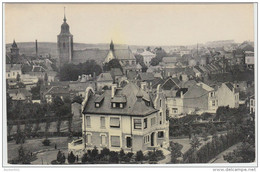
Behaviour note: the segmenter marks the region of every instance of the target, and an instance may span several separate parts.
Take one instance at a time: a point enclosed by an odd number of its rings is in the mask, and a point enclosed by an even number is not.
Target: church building
[[[86,62],[88,60],[94,60],[98,63],[96,64],[102,65],[109,62],[110,60],[114,59],[118,59],[123,69],[123,73],[127,74],[130,71],[135,71],[140,72],[142,68],[140,64],[136,63],[136,60],[130,48],[121,49],[117,49],[114,44],[112,40],[110,44],[110,49],[106,50],[95,48],[88,48],[81,50],[74,50],[73,47],[73,36],[70,32],[70,28],[67,22],[67,20],[65,14],[64,15],[63,23],[61,26],[61,30],[60,34],[56,37],[58,38],[57,42],[59,58],[59,67],[63,66],[64,64],[69,63],[77,64]]]

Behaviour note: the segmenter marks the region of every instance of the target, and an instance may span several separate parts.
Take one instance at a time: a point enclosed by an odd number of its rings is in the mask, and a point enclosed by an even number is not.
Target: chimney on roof
[[[146,86],[147,88],[146,82],[141,82],[141,89],[145,91],[146,91]]]
[[[112,99],[115,95],[115,93],[117,85],[116,84],[112,84],[111,89],[111,97]]]
[[[180,91],[180,97],[183,98],[183,91]]]
[[[141,90],[140,88],[136,95],[138,103],[139,102],[143,101],[142,100],[143,95],[141,91]]]

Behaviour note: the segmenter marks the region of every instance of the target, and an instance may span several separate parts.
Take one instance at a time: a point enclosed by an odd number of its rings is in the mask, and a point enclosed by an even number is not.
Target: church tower
[[[73,36],[70,32],[69,30],[69,26],[66,21],[65,10],[64,8],[64,17],[63,21],[64,21],[62,25],[61,26],[61,31],[59,35],[57,36],[58,40],[57,42],[58,46],[59,63],[59,67],[60,67],[67,63],[71,63],[71,62],[73,58]]]

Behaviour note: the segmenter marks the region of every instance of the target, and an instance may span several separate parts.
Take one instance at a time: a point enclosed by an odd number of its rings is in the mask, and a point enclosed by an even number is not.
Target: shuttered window
[[[142,128],[142,124],[141,119],[134,119],[134,129],[141,129]]]
[[[114,147],[120,147],[120,136],[111,136],[111,146]]]
[[[110,127],[115,128],[120,128],[120,119],[115,117],[111,117],[110,120]]]

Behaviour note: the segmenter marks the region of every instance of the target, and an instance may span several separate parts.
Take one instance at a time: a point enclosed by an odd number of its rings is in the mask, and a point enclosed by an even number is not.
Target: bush
[[[49,139],[46,139],[41,143],[45,146],[50,146],[50,142],[51,143]]]
[[[136,153],[136,157],[135,160],[138,161],[143,161],[144,160],[144,156],[142,151],[141,150]]]
[[[60,164],[56,161],[58,160],[55,160],[51,161],[51,164],[55,165],[56,164]]]
[[[71,151],[69,155],[68,153],[68,160],[69,164],[73,164],[75,162],[76,158],[72,151]]]
[[[109,155],[109,162],[112,163],[118,163],[119,162],[118,153],[114,151],[111,151]]]
[[[86,164],[88,161],[88,154],[86,153],[84,153],[81,160],[83,164]]]

